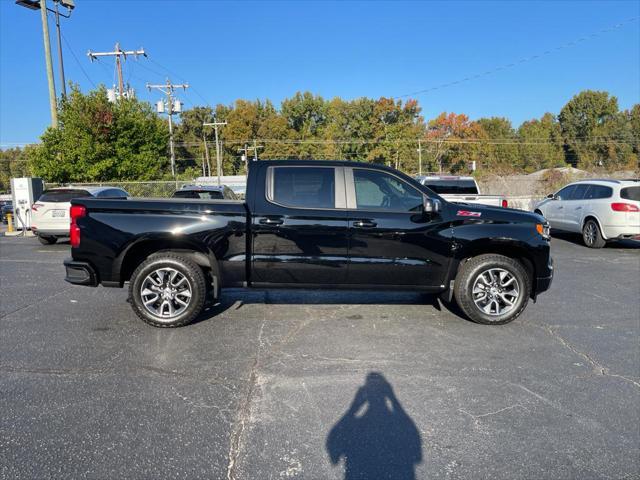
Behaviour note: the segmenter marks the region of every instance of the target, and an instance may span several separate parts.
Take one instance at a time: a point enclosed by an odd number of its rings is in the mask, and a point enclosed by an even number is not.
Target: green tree
[[[486,143],[480,144],[480,154],[483,158],[482,161],[485,167],[494,172],[510,172],[521,165],[521,160],[518,154],[518,145],[516,133],[513,128],[510,120],[500,117],[492,117],[488,118],[480,118],[476,122],[483,131],[482,137],[486,139]]]
[[[77,182],[119,180],[148,180],[161,178],[168,170],[168,160],[167,155],[168,135],[166,124],[152,110],[150,104],[133,99],[123,99],[111,104],[107,99],[105,87],[101,87],[86,94],[82,93],[77,86],[73,86],[68,96],[60,104],[58,129],[48,128],[41,137],[42,143],[29,151],[28,155],[33,174],[40,176],[50,182]]]
[[[519,128],[517,133],[519,141],[519,166],[526,172],[531,172],[546,168],[558,167],[566,165],[562,140],[562,133],[558,122],[553,114],[549,113],[545,113],[542,118],[523,122]]]

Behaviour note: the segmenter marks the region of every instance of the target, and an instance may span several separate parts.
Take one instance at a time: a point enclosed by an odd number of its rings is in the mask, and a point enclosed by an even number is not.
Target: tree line
[[[340,98],[327,99],[309,92],[299,93],[282,101],[278,109],[270,100],[237,100],[233,105],[196,106],[182,113],[174,135],[179,177],[190,179],[201,175],[208,155],[211,160],[211,171],[215,175],[215,149],[212,127],[203,127],[203,123],[216,121],[228,123],[219,131],[223,171],[227,175],[243,173],[247,169],[242,154],[260,159],[343,159],[388,164],[409,173],[434,172],[467,173],[473,161],[479,172],[498,174],[523,173],[569,164],[587,170],[638,170],[640,154],[640,104],[628,110],[620,110],[617,99],[607,92],[586,90],[572,97],[558,114],[546,113],[540,118],[526,121],[516,128],[507,118],[494,117],[471,120],[467,115],[445,112],[429,120],[424,120],[417,100],[400,101],[389,98],[344,100]],[[168,144],[169,137],[166,117],[158,116],[150,104],[135,98],[109,102],[104,87],[84,93],[75,86],[59,106],[59,129],[49,128],[41,135],[41,143],[24,148],[1,151],[0,188],[6,189],[8,177],[21,174],[40,176],[51,182],[77,182],[170,179]]]

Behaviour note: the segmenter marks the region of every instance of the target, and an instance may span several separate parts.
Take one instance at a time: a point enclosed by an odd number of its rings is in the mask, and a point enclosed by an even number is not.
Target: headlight
[[[543,224],[540,223],[536,224],[536,231],[544,238],[548,240],[550,239],[550,228],[549,223],[545,223]]]

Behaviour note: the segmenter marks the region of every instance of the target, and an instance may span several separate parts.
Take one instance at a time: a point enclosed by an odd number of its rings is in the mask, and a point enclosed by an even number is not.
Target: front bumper
[[[537,277],[536,280],[535,291],[534,295],[536,296],[541,293],[547,291],[550,287],[553,280],[554,274],[554,269],[553,260],[550,256],[549,259],[548,270],[549,276]]]
[[[85,262],[75,261],[71,259],[66,259],[64,262],[66,273],[65,281],[77,285],[82,285],[96,287],[98,284],[98,279],[94,269],[89,263]]]

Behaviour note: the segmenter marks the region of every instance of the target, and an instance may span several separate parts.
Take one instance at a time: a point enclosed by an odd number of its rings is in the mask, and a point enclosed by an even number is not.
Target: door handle
[[[377,223],[369,221],[362,220],[358,220],[353,222],[353,226],[355,227],[362,228],[373,228],[377,226]]]
[[[283,219],[279,218],[263,218],[259,220],[259,223],[263,225],[279,225],[283,224]]]
[[[576,210],[578,210],[582,209],[581,205],[580,207],[576,207]]]
[[[565,208],[563,206],[559,206],[558,209],[559,210]]]

